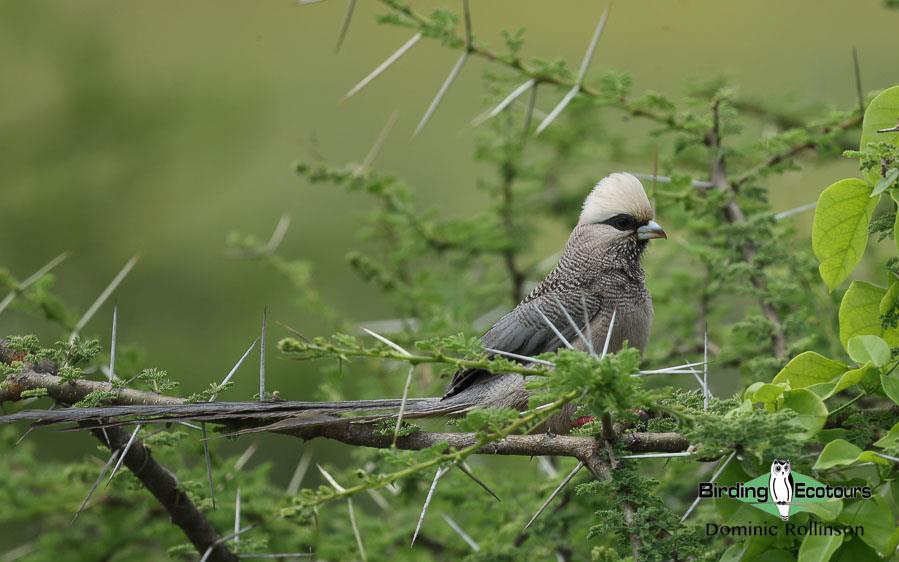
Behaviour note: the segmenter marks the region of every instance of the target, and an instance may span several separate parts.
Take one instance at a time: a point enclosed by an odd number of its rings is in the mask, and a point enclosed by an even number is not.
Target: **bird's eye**
[[[621,214],[604,221],[604,224],[607,224],[619,230],[624,231],[634,230],[636,227],[636,222],[633,216]]]

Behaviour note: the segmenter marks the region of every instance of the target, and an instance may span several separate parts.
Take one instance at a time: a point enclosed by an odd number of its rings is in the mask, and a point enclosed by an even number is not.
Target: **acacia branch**
[[[143,485],[157,500],[169,514],[173,523],[178,526],[201,555],[211,548],[210,556],[206,559],[211,561],[236,562],[239,558],[227,548],[218,533],[196,506],[180,486],[175,475],[155,460],[150,451],[139,439],[134,439],[123,460],[123,464],[140,480]],[[112,451],[123,450],[130,438],[130,433],[118,427],[107,427],[102,429],[90,428],[91,434]]]
[[[596,440],[591,437],[531,434],[527,435],[509,435],[501,439],[487,443],[477,450],[477,454],[540,456],[546,455],[567,456],[583,460],[601,450]],[[13,401],[21,399],[21,393],[27,390],[45,389],[49,397],[60,402],[70,404],[78,401],[97,389],[109,390],[112,386],[108,383],[83,380],[66,381],[54,375],[29,371],[9,376],[0,392],[0,401]],[[346,422],[315,426],[295,427],[257,428],[261,431],[269,431],[305,439],[326,438],[352,445],[379,448],[390,448],[392,444],[392,432],[381,432],[373,424]],[[623,448],[636,453],[651,452],[683,452],[691,445],[685,437],[677,433],[630,432],[617,435],[618,442]],[[418,431],[410,435],[399,437],[395,443],[398,448],[410,450],[424,449],[440,443],[447,443],[451,448],[459,450],[475,445],[481,437],[476,433]],[[185,399],[128,389],[121,389],[105,402],[109,405],[172,405],[187,404]],[[229,425],[246,425],[240,420],[228,419],[220,422]],[[283,419],[283,412],[279,412],[278,417]],[[256,418],[251,423],[259,423]]]

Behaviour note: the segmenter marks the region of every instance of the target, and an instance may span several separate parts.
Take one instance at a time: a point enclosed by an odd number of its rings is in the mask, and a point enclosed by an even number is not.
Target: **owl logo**
[[[789,519],[790,506],[794,492],[794,481],[791,472],[790,461],[774,459],[770,469],[769,486],[770,495],[772,500],[776,505],[779,513],[785,522]]]

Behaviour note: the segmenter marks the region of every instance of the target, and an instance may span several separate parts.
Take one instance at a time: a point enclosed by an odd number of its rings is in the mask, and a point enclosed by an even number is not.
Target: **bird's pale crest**
[[[654,213],[641,182],[631,174],[621,172],[611,174],[599,181],[585,200],[578,224],[599,223],[616,215],[623,214],[630,215],[641,222],[650,221],[653,217]]]

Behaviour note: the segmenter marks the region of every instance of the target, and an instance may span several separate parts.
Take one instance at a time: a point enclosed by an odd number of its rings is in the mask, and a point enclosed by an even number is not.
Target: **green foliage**
[[[536,140],[529,139],[531,122],[507,108],[479,133],[475,158],[493,172],[478,184],[484,206],[471,216],[453,217],[419,203],[416,188],[396,176],[355,165],[298,162],[293,169],[309,184],[365,196],[373,205],[359,221],[359,246],[346,254],[347,268],[385,297],[397,327],[387,335],[396,345],[349,335],[359,328],[322,299],[314,263],[282,256],[275,245],[238,233],[227,238],[231,253],[269,266],[293,286],[297,303],[337,332],[331,337],[288,336],[277,344],[284,358],[315,362],[326,376],[317,393],[325,398],[397,396],[411,367],[417,393],[439,394],[443,376],[465,367],[525,375],[533,395],[528,410],[476,409],[453,422],[453,430],[473,432],[475,444],[456,450],[443,443],[421,451],[354,449],[350,463],[322,460],[322,481],[309,476],[295,496],[285,498],[264,464],[236,469],[213,438],[208,441],[218,509],[212,509],[200,437],[179,428],[140,433],[143,440],[178,475],[181,486],[220,531],[233,525],[232,493],[241,486],[243,520],[259,527],[232,547],[240,553],[314,551],[317,559],[340,560],[360,557],[354,525],[371,559],[420,559],[425,547],[437,558],[481,560],[628,559],[636,540],[640,560],[817,560],[890,556],[897,539],[894,511],[899,510],[895,463],[882,456],[899,453],[899,426],[892,406],[899,403],[899,265],[886,264],[887,286],[854,279],[839,301],[823,295],[814,265],[831,292],[849,278],[863,260],[870,233],[895,236],[899,133],[876,133],[899,122],[899,87],[875,96],[863,116],[856,111],[819,113],[812,122],[776,107],[751,103],[724,81],[695,85],[682,100],[654,91],[635,94],[629,73],[611,69],[585,82],[561,117]],[[671,181],[645,181],[663,222],[680,242],[652,248],[646,262],[657,313],[652,344],[643,356],[628,348],[601,358],[566,349],[539,357],[553,366],[487,357],[477,337],[495,316],[485,312],[510,308],[547,269],[540,234],[545,224],[568,230],[597,177],[597,162],[658,171]],[[39,526],[38,545],[42,552],[70,552],[78,559],[196,558],[129,471],[121,471],[71,528],[67,523],[109,452],[67,464],[40,462],[31,443],[12,448],[16,433],[5,428],[0,434],[8,456],[0,465],[0,523]],[[766,472],[772,458],[785,458],[828,483],[861,482],[878,490],[877,500],[837,502],[799,515],[802,521],[864,522],[863,538],[729,539],[705,536],[703,523],[757,521],[766,514],[722,501],[702,502],[692,520],[679,521],[694,498],[703,461],[717,461],[722,483],[744,481]],[[691,456],[670,461],[623,459],[619,449],[609,481],[580,477],[525,534],[521,530],[531,513],[560,480],[545,477],[521,459],[487,459],[473,455],[481,446],[513,434],[533,432],[569,405],[600,420],[580,428],[580,435],[600,435],[603,420],[623,424],[625,431],[680,432],[692,443]],[[863,119],[861,142],[845,155],[858,159],[862,177],[841,180],[822,190],[811,233],[813,254],[791,223],[776,216],[766,186],[769,176],[797,168],[795,156],[811,148],[826,162],[857,145],[849,133]],[[497,53],[475,40],[468,55],[490,59],[503,70],[488,74],[486,89],[495,103],[523,79],[534,79],[541,90],[569,90],[576,73],[565,61],[522,57],[525,35],[519,30],[502,34],[505,52]],[[65,383],[93,375],[102,364],[98,341],[77,339],[44,349],[34,336],[9,336],[0,366],[5,375],[51,360]],[[443,8],[424,16],[402,1],[386,0],[380,22],[412,29],[450,49],[465,48],[459,15]],[[662,367],[701,357],[708,334],[712,389],[729,384],[740,392],[725,400],[686,389],[692,378],[633,376],[643,367]],[[407,543],[435,471],[461,465],[469,461],[506,501],[497,504],[457,469],[446,473],[415,551]],[[70,334],[73,317],[52,292],[52,277],[46,276],[20,294],[16,305],[43,316]],[[174,392],[178,385],[166,372],[131,361],[129,383],[160,393]],[[450,513],[480,544],[474,552],[433,515]],[[124,380],[109,390],[95,391],[73,406],[90,408],[115,400]],[[206,402],[232,385],[213,384],[186,399]],[[401,425],[399,436],[420,432],[430,423]],[[392,437],[395,423],[386,419],[376,429]],[[17,291],[17,281],[0,271],[0,283]],[[560,475],[572,469],[573,459],[560,460]],[[893,213],[875,213],[881,200]],[[621,116],[648,125],[631,127]],[[21,396],[44,396],[45,388]],[[711,178],[712,187],[693,184]]]

